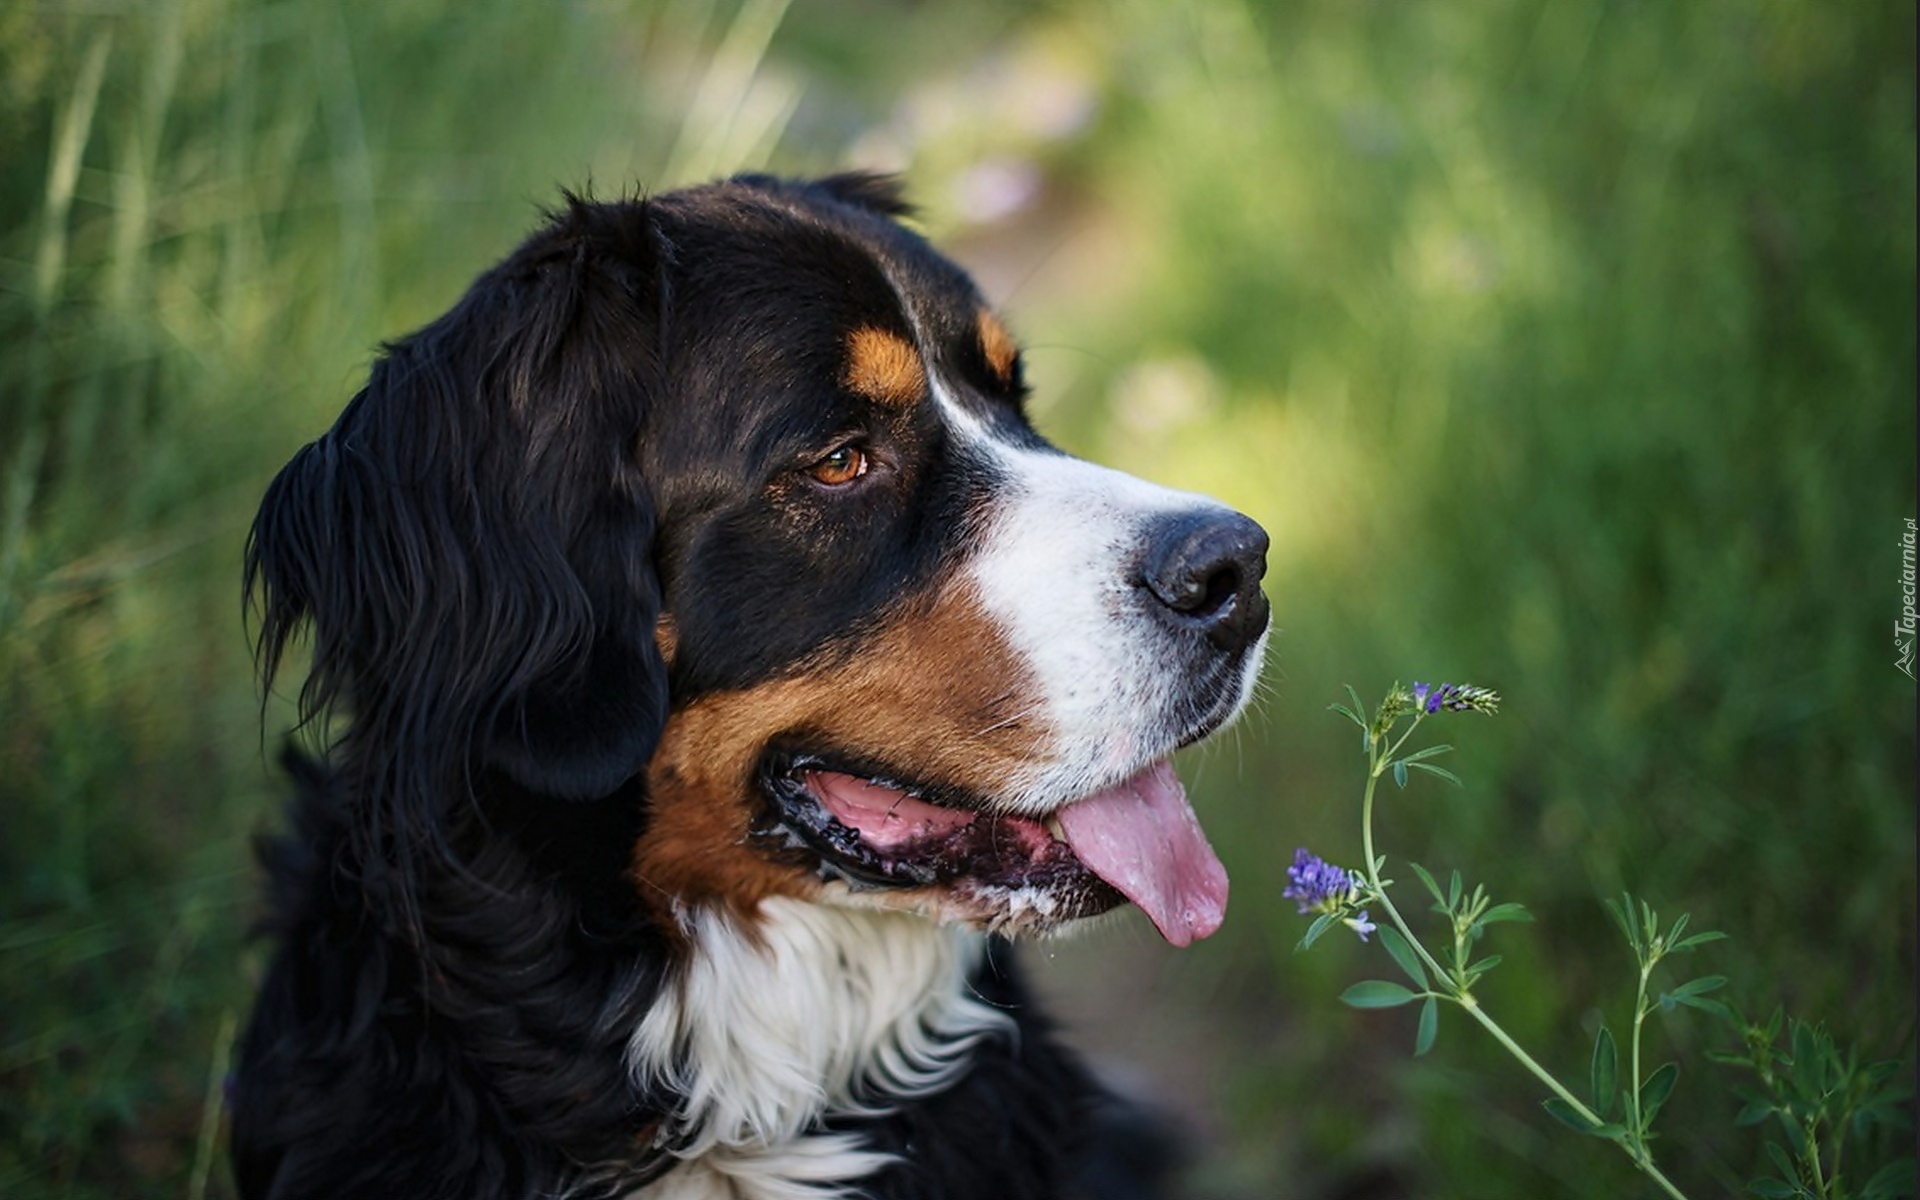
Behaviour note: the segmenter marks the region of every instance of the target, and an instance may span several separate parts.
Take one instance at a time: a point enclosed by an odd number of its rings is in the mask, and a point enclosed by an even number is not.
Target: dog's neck
[[[987,1033],[1012,1027],[1010,1017],[972,996],[967,982],[985,947],[981,935],[907,914],[835,907],[777,898],[763,902],[750,924],[720,909],[697,909],[684,915],[692,951],[640,1024],[629,1045],[629,1062],[646,1090],[683,1097],[676,1123],[660,1135],[677,1156],[729,1177],[743,1195],[832,1196],[831,1181],[858,1178],[884,1165],[885,1157],[861,1150],[850,1137],[810,1133],[824,1116],[883,1112],[891,1102],[938,1091],[964,1068],[969,1049]]]

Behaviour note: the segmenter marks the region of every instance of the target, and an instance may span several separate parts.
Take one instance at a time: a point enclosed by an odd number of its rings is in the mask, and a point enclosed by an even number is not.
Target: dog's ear
[[[373,814],[373,837],[439,836],[435,798],[461,794],[490,766],[537,792],[579,800],[606,795],[644,767],[665,724],[667,675],[653,636],[662,601],[652,561],[652,503],[636,463],[636,447],[658,379],[664,247],[643,203],[595,205],[569,197],[567,206],[511,258],[478,280],[450,314],[386,349],[363,389],[328,433],[299,452],[269,488],[248,542],[247,587],[260,612],[259,655],[266,681],[298,628],[312,622],[312,666],[300,703],[307,721],[341,705],[350,716],[335,753],[365,794],[391,798],[386,812]]]
[[[904,183],[898,176],[868,171],[854,171],[827,176],[816,180],[811,186],[841,201],[885,216],[897,218],[914,215],[914,207],[906,201]]]
[[[730,182],[780,195],[799,193],[844,204],[889,218],[912,217],[916,210],[905,198],[903,181],[897,176],[873,171],[850,171],[812,179],[787,179],[764,173],[744,173],[734,176]]]

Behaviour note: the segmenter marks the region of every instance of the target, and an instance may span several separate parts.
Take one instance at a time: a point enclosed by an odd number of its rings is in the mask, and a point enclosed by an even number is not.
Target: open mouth
[[[819,861],[822,871],[859,889],[945,886],[976,899],[1017,896],[1053,923],[1099,914],[1128,899],[1143,909],[1168,942],[1180,947],[1215,932],[1224,916],[1228,878],[1202,832],[1168,759],[1161,758],[1120,783],[1072,801],[1039,818],[995,812],[974,798],[899,781],[888,776],[805,753],[775,752],[762,764],[761,783],[780,833],[797,840]]]

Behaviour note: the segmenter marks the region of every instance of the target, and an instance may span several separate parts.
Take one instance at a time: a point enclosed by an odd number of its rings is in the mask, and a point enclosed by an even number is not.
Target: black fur
[[[981,997],[1012,1015],[1020,1027],[1018,1038],[993,1040],[977,1054],[967,1075],[944,1093],[882,1117],[833,1126],[859,1131],[872,1146],[898,1154],[900,1162],[871,1183],[872,1194],[892,1200],[949,1200],[956,1197],[995,1197],[999,1200],[1148,1200],[1164,1196],[1185,1156],[1163,1115],[1111,1094],[1094,1082],[1076,1058],[1062,1051],[1046,1018],[1035,1011],[1020,980],[1010,946],[997,940],[971,986]]]
[[[679,1098],[640,1091],[624,1064],[625,1045],[668,970],[669,950],[626,874],[648,810],[641,777],[673,701],[767,677],[841,636],[930,574],[987,479],[911,420],[889,431],[916,465],[840,527],[786,505],[765,481],[853,420],[824,360],[850,322],[899,325],[904,318],[876,254],[949,303],[931,308],[936,333],[964,328],[978,302],[964,276],[890,219],[907,210],[891,180],[843,175],[806,186],[757,177],[644,202],[593,203],[573,198],[439,321],[390,345],[331,431],[298,453],[268,489],[247,550],[246,580],[259,612],[258,659],[267,682],[302,629],[310,629],[312,661],[300,706],[325,750],[286,759],[297,790],[289,832],[264,846],[276,951],[240,1049],[232,1096],[233,1159],[242,1197],[500,1198],[619,1195],[673,1165],[655,1139]],[[906,1160],[866,1186],[875,1198],[1116,1196],[1090,1178],[1113,1104],[1027,1009],[1012,974],[990,961],[977,986],[1016,1013],[1020,1036],[988,1044],[952,1090],[885,1117],[846,1123]],[[1002,395],[981,362],[953,364],[980,382],[982,419],[1023,427],[1017,394]],[[680,638],[671,673],[655,643],[655,622],[670,610]]]

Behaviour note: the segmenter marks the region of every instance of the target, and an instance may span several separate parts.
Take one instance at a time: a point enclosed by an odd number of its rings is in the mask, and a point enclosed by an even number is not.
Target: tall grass
[[[286,712],[270,705],[264,745],[240,620],[236,562],[245,524],[269,473],[339,408],[376,343],[444,309],[471,275],[504,251],[563,183],[623,190],[667,173],[758,166],[791,114],[798,84],[759,69],[782,3],[534,6],[494,0],[459,5],[165,0],[147,6],[10,6],[0,28],[8,84],[0,111],[0,396],[0,914],[0,1195],[222,1194],[215,1154],[220,1076],[253,961],[242,941],[255,890],[245,839],[269,821],[280,791],[267,764]]]
[[[1189,967],[1211,988],[1240,986],[1295,1028],[1243,1069],[1234,1121],[1291,1178],[1390,1168],[1420,1195],[1634,1195],[1631,1177],[1539,1122],[1533,1092],[1462,1035],[1438,1059],[1404,1063],[1413,1019],[1318,1012],[1352,968],[1296,960],[1297,917],[1274,901],[1295,844],[1357,864],[1343,774],[1350,730],[1322,713],[1347,681],[1377,689],[1393,678],[1464,679],[1501,688],[1508,712],[1470,741],[1469,792],[1398,802],[1384,815],[1409,858],[1465,865],[1543,919],[1502,941],[1514,970],[1492,982],[1503,1011],[1519,1011],[1529,1044],[1559,1045],[1577,1063],[1598,1015],[1585,1007],[1631,967],[1596,898],[1628,888],[1735,934],[1713,957],[1749,1010],[1781,1001],[1888,1056],[1912,1053],[1914,684],[1894,667],[1900,535],[1915,500],[1913,12],[1909,6],[1479,4],[1131,6],[1079,27],[1125,75],[1090,182],[1125,214],[1139,284],[1054,319],[1066,339],[1104,349],[1061,414],[1111,458],[1239,500],[1273,529],[1277,643],[1267,724],[1201,777],[1243,915]],[[1703,1193],[1736,1189],[1757,1171],[1756,1142],[1726,1132],[1725,1084],[1690,1072],[1678,1097],[1696,1142],[1662,1152]],[[1197,397],[1142,431],[1126,424],[1143,363]],[[1419,1123],[1399,1149],[1362,1132],[1383,1106]],[[1680,1015],[1667,1032],[1695,1051],[1716,1032]],[[1450,1121],[1468,1099],[1490,1100],[1506,1121]],[[1363,1079],[1398,1079],[1418,1101],[1385,1104]],[[1264,985],[1248,985],[1244,964],[1258,954],[1272,965]],[[1394,1044],[1385,1062],[1357,1048],[1384,1033]],[[1299,1119],[1307,1081],[1321,1116]]]
[[[0,18],[0,819],[0,1195],[223,1195],[214,1104],[254,954],[242,941],[253,889],[245,841],[278,803],[268,754],[287,713],[271,701],[263,744],[235,591],[239,538],[268,474],[338,410],[376,342],[438,314],[565,183],[656,187],[742,166],[908,165],[932,227],[957,239],[1028,336],[1042,422],[1081,451],[1242,504],[1271,528],[1278,642],[1261,716],[1188,770],[1236,884],[1228,931],[1168,965],[1166,1012],[1205,1012],[1234,1049],[1203,1069],[1227,1129],[1199,1195],[1338,1195],[1369,1180],[1397,1195],[1630,1195],[1610,1161],[1541,1127],[1532,1094],[1462,1035],[1410,1065],[1395,1014],[1356,1015],[1331,1004],[1351,960],[1291,955],[1300,927],[1279,892],[1295,844],[1350,862],[1349,742],[1323,708],[1343,684],[1443,675],[1499,686],[1510,704],[1460,765],[1468,792],[1395,805],[1381,820],[1410,857],[1465,864],[1542,918],[1509,941],[1496,999],[1521,1037],[1576,1059],[1597,1016],[1585,1007],[1625,963],[1596,899],[1626,888],[1736,935],[1713,950],[1744,999],[1777,996],[1879,1052],[1912,1052],[1914,691],[1891,656],[1901,518],[1914,514],[1914,24],[1910,6],[1505,0],[1482,5],[1060,3],[836,8],[772,0],[587,3],[160,0],[146,6],[8,6]],[[1688,1074],[1671,1106],[1673,1173],[1712,1193],[1750,1161],[1708,1079]],[[968,173],[984,161],[1034,171],[1040,198],[997,224],[968,214]],[[1680,1016],[1662,1032],[1695,1049],[1711,1035]],[[1154,1037],[1153,1000],[1125,1036]]]

